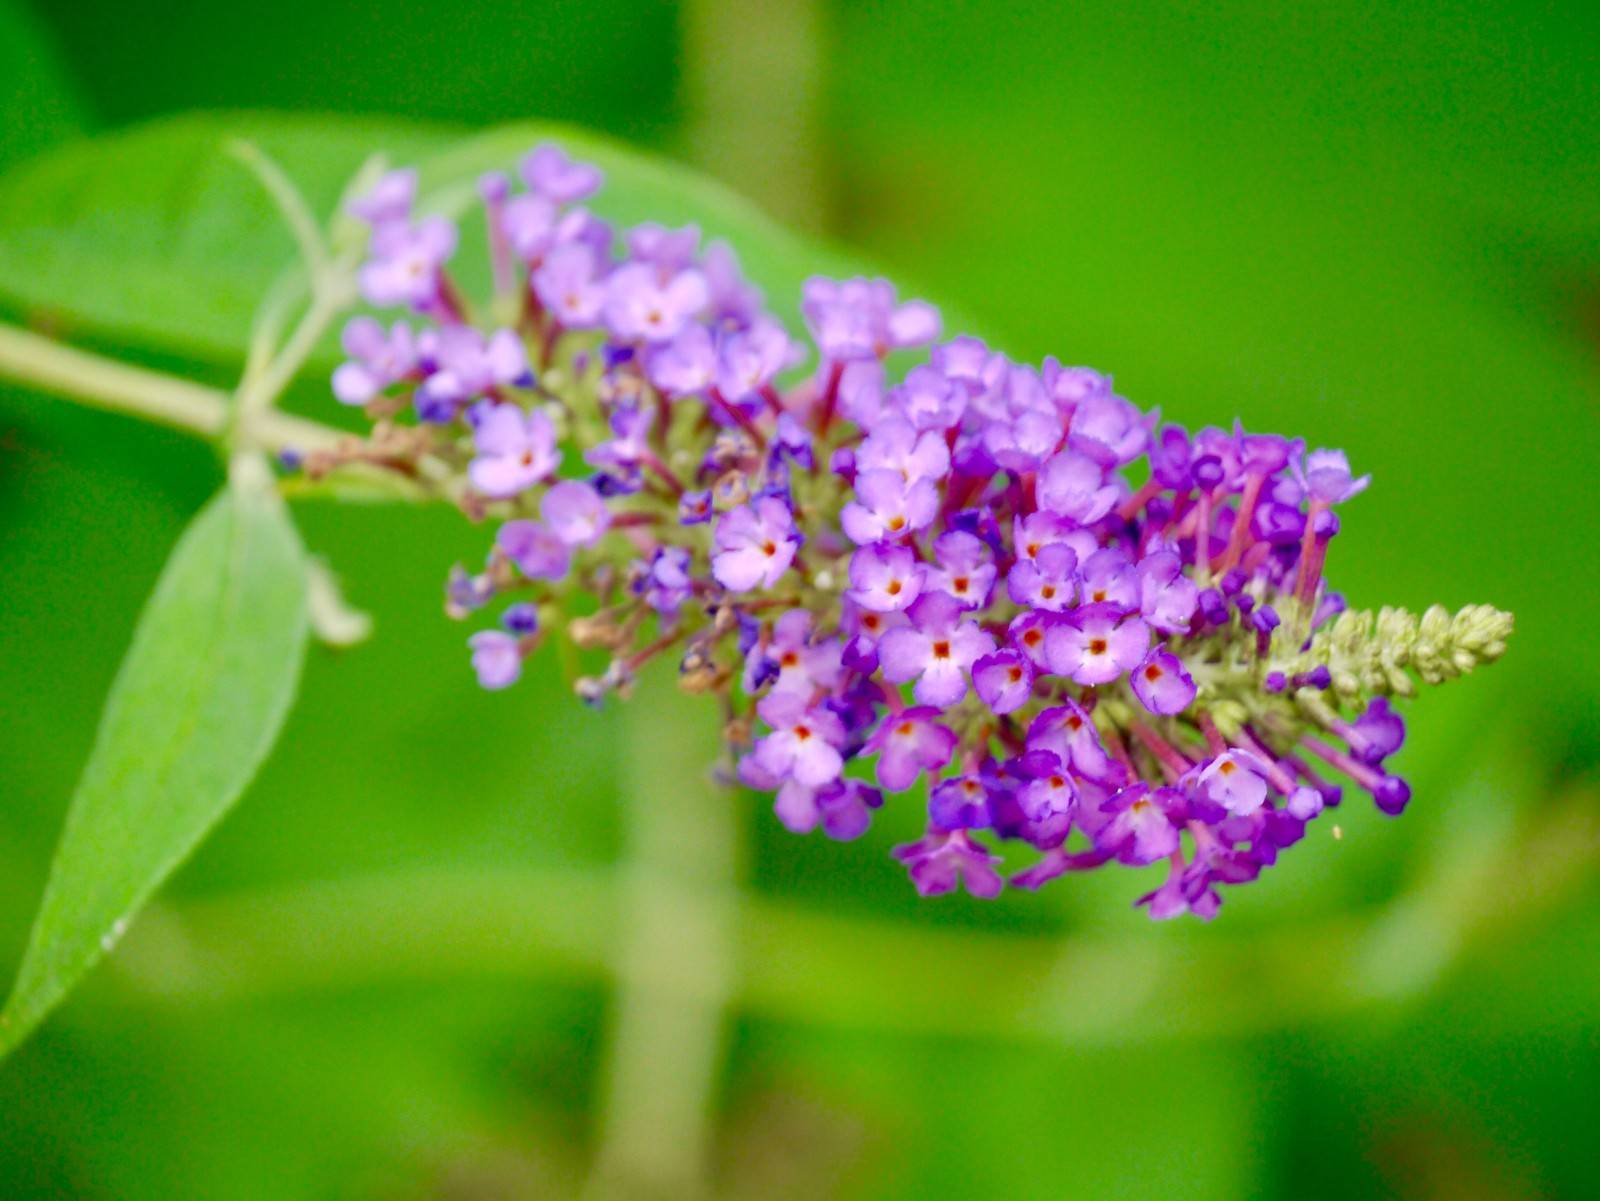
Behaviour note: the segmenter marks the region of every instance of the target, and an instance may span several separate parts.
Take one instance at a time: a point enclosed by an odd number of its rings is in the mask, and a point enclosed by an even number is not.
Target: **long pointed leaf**
[[[261,490],[229,486],[204,509],[180,539],[141,618],[106,705],[93,749],[74,797],[15,988],[0,1018],[0,1055],[12,1049],[49,1013],[119,938],[130,918],[237,799],[277,737],[296,689],[306,640],[306,562],[296,534],[276,497]]]

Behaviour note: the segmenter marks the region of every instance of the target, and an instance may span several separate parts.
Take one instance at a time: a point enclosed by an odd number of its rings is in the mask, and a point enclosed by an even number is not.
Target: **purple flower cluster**
[[[943,341],[939,312],[878,280],[809,280],[801,301],[810,349],[766,311],[726,246],[654,225],[617,232],[581,204],[600,186],[600,172],[544,145],[521,163],[522,191],[498,174],[482,181],[496,297],[476,310],[448,275],[457,237],[449,222],[414,215],[414,176],[395,172],[353,208],[373,229],[362,293],[373,306],[406,305],[415,323],[352,319],[333,392],[377,421],[370,440],[306,464],[321,473],[356,459],[426,481],[499,528],[485,568],[451,575],[447,608],[461,617],[509,597],[500,625],[470,637],[472,664],[484,688],[508,687],[552,628],[603,658],[604,669],[577,682],[586,701],[627,690],[643,663],[670,654],[686,690],[720,695],[739,781],[775,795],[775,814],[791,830],[855,839],[888,797],[926,787],[926,836],[895,851],[920,892],[994,896],[1005,884],[998,841],[1033,849],[1010,883],[1033,889],[1064,873],[1107,865],[1169,865],[1165,882],[1141,899],[1154,917],[1216,913],[1220,885],[1251,881],[1342,796],[1331,770],[1399,814],[1410,789],[1384,766],[1406,731],[1384,694],[1409,692],[1398,651],[1375,644],[1322,581],[1338,505],[1366,488],[1341,454],[1275,435],[1159,424],[1089,368],[1018,363],[969,335]],[[1490,637],[1451,627],[1455,660]],[[925,351],[917,365],[891,374],[891,351]]]

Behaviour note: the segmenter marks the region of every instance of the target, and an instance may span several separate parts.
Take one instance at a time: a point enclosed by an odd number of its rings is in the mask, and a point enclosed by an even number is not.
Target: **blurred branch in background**
[[[741,839],[737,821],[738,795],[711,781],[707,765],[716,760],[718,744],[714,710],[678,693],[671,662],[658,659],[644,672],[627,709],[623,810],[628,837],[621,868],[605,892],[613,904],[579,908],[578,913],[617,912],[619,924],[610,937],[616,981],[606,1036],[600,1136],[594,1172],[585,1195],[591,1201],[638,1196],[699,1197],[708,1191],[707,1167],[714,1126],[714,1094],[721,1070],[727,1002],[734,977]]]
[[[682,27],[687,149],[694,162],[754,199],[763,209],[788,224],[814,234],[828,225],[831,191],[823,147],[822,104],[827,38],[825,5],[819,0],[685,0],[680,17]]]
[[[0,377],[99,408],[129,414],[209,439],[222,435],[230,418],[231,399],[226,393],[188,380],[87,353],[23,329],[0,324]],[[276,412],[260,414],[258,431],[265,446],[275,450],[289,445],[307,451],[332,446],[340,434],[324,425]]]

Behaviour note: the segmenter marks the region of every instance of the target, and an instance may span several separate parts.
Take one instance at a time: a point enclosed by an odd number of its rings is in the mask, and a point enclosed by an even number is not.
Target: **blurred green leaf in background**
[[[348,651],[313,650],[278,749],[233,813],[82,991],[0,1070],[0,1196],[17,1199],[571,1197],[618,1137],[619,1049],[639,997],[671,997],[684,1031],[643,1067],[669,1074],[712,1022],[705,1124],[657,1131],[704,1140],[714,1193],[727,1197],[1594,1197],[1600,916],[1595,523],[1600,411],[1600,10],[1582,3],[1358,6],[869,3],[563,2],[497,6],[286,4],[268,8],[0,2],[0,166],[0,248],[4,314],[119,357],[231,388],[258,299],[291,267],[294,246],[249,175],[216,154],[216,134],[253,138],[283,163],[322,215],[368,152],[434,162],[449,180],[518,152],[531,131],[460,140],[503,122],[566,120],[682,158],[966,311],[1007,349],[1098,365],[1135,401],[1189,424],[1231,419],[1344,447],[1376,483],[1350,510],[1332,573],[1356,605],[1491,602],[1518,612],[1518,637],[1503,663],[1417,705],[1403,764],[1418,799],[1399,824],[1353,809],[1207,927],[1146,923],[1123,881],[1088,880],[991,905],[918,902],[885,852],[918,824],[904,811],[846,849],[792,837],[748,799],[730,819],[752,845],[713,861],[747,898],[668,937],[666,958],[721,965],[710,989],[650,963],[631,879],[661,866],[663,832],[634,825],[641,805],[693,816],[714,792],[657,790],[618,754],[635,716],[576,706],[549,655],[505,696],[472,688],[458,629],[440,616],[441,564],[480,555],[485,536],[446,511],[297,504],[301,534],[377,622],[374,639]],[[55,843],[118,660],[172,544],[220,481],[214,456],[182,435],[0,388],[0,567],[8,584],[0,675],[0,963],[19,963]],[[749,266],[775,299],[788,300],[812,253],[721,193],[678,203],[640,178],[622,220],[719,217],[773,256]],[[239,108],[299,110],[295,117],[192,115],[37,159],[51,144],[168,113]],[[315,377],[290,395],[297,412],[331,413]],[[674,1180],[645,1139],[632,1161]]]

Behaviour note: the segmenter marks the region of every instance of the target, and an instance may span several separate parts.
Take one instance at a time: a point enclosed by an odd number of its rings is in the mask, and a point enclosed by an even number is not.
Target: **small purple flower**
[[[417,342],[406,322],[397,322],[387,331],[371,316],[358,316],[346,324],[341,337],[342,348],[351,359],[336,369],[332,378],[332,389],[337,400],[346,405],[365,405],[386,388],[403,379],[418,366]]]
[[[1111,378],[1086,366],[1064,367],[1053,356],[1045,360],[1042,374],[1044,383],[1054,401],[1063,412],[1069,415],[1085,402],[1109,396],[1112,388]]]
[[[979,658],[972,667],[973,683],[980,697],[996,715],[1003,715],[1019,709],[1031,699],[1034,676],[1033,667],[1028,658],[1015,650],[1005,649]]]
[[[747,329],[733,332],[723,338],[717,357],[716,384],[724,399],[731,403],[738,403],[757,396],[770,386],[778,373],[795,364],[800,356],[799,348],[792,342],[780,324],[769,318],[761,318]]]
[[[1127,464],[1144,452],[1149,442],[1149,428],[1136,408],[1122,397],[1106,393],[1085,396],[1077,405],[1073,413],[1069,430],[1069,442],[1072,448],[1109,467]]]
[[[558,466],[561,456],[549,418],[540,410],[525,411],[516,405],[487,403],[475,410],[473,437],[477,454],[468,467],[469,478],[474,488],[485,496],[499,498],[514,496],[548,477]]]
[[[919,431],[948,430],[960,422],[967,403],[966,394],[933,368],[923,364],[910,370],[903,381],[889,393],[887,400],[901,416]]]
[[[945,439],[935,431],[920,432],[901,415],[889,415],[873,425],[868,436],[856,450],[856,468],[862,472],[882,470],[897,472],[904,480],[940,480],[948,473],[950,466],[950,453]]]
[[[756,707],[760,717],[772,728],[772,732],[760,739],[753,754],[758,764],[778,779],[791,778],[809,788],[819,788],[838,778],[843,762],[838,747],[844,740],[844,731],[837,718],[826,709],[811,709],[802,696],[787,691],[771,693]]]
[[[940,711],[932,706],[920,706],[889,715],[867,742],[866,753],[879,753],[876,772],[879,785],[896,793],[909,789],[923,770],[932,775],[942,770],[949,762],[958,741],[954,733],[934,720]]]
[[[456,249],[457,233],[455,226],[444,218],[430,217],[414,225],[390,224],[376,227],[372,241],[372,258],[360,269],[359,280],[362,297],[375,306],[411,305],[420,308],[431,304],[438,298],[440,270]]]
[[[522,658],[518,637],[500,630],[485,630],[474,634],[467,640],[472,652],[471,661],[481,687],[490,690],[504,689],[515,683],[521,674]]]
[[[1158,647],[1151,650],[1130,676],[1132,688],[1141,703],[1151,712],[1158,715],[1172,715],[1182,712],[1194,699],[1197,691],[1195,683],[1179,658],[1164,648]]]
[[[413,169],[391,170],[381,176],[368,192],[347,204],[350,213],[371,226],[376,227],[408,220],[415,198],[417,183],[417,172]]]
[[[1078,561],[1075,552],[1066,544],[1054,543],[1042,548],[1034,558],[1019,558],[1008,574],[1007,589],[1009,597],[1018,604],[1049,612],[1061,613],[1071,607],[1077,594],[1078,582]]]
[[[1240,750],[1229,750],[1217,756],[1200,769],[1194,781],[1193,790],[1197,800],[1217,806],[1234,816],[1247,817],[1259,810],[1267,798],[1267,767],[1254,756]]]
[[[849,568],[850,598],[865,609],[880,613],[898,612],[909,608],[922,593],[924,584],[924,569],[908,546],[878,544],[859,547],[852,557]]]
[[[539,301],[563,328],[577,330],[593,328],[598,325],[606,302],[607,288],[597,256],[590,246],[571,242],[552,249],[532,275],[530,284]]]
[[[926,586],[950,596],[964,609],[982,608],[988,601],[997,574],[988,546],[974,535],[961,530],[953,530],[940,536],[934,544],[936,565],[927,571]]]
[[[685,270],[666,277],[649,263],[632,263],[617,269],[607,280],[604,312],[607,325],[615,336],[622,340],[661,343],[671,341],[707,303],[709,292],[704,276],[697,270]]]
[[[1010,644],[1026,657],[1037,673],[1050,671],[1046,650],[1048,633],[1056,621],[1055,616],[1036,611],[1028,611],[1013,619],[1007,630],[1007,637]]]
[[[1078,802],[1078,791],[1063,760],[1051,752],[1037,752],[1023,757],[1039,761],[1027,764],[1026,774],[1031,777],[1017,792],[1017,801],[1024,814],[1030,822],[1041,823],[1054,818],[1070,817],[1076,810]]]
[[[1113,852],[1119,861],[1131,865],[1147,865],[1169,856],[1180,847],[1179,831],[1175,819],[1183,810],[1183,795],[1172,788],[1154,788],[1141,781],[1119,792],[1101,807],[1112,818],[1099,832],[1096,843]]]
[[[1146,555],[1138,565],[1140,610],[1147,622],[1158,631],[1168,634],[1187,634],[1199,597],[1199,589],[1193,581],[1182,574],[1182,561],[1175,552],[1164,550]]]
[[[1083,603],[1087,605],[1110,604],[1124,610],[1132,610],[1139,606],[1139,586],[1135,567],[1119,547],[1107,547],[1092,554],[1083,562],[1081,574]]]
[[[684,493],[679,499],[678,518],[681,525],[695,525],[707,523],[714,514],[711,493],[707,490],[691,490]]]
[[[598,190],[603,178],[599,168],[572,160],[560,146],[547,142],[537,147],[524,158],[519,165],[520,174],[528,187],[538,194],[558,203],[568,203],[584,199]]]
[[[961,700],[967,690],[966,672],[977,659],[996,650],[993,637],[972,621],[961,621],[962,610],[943,594],[929,593],[920,598],[909,610],[913,625],[890,630],[879,642],[878,652],[883,679],[895,684],[917,680],[912,693],[920,705],[950,706]]]
[[[1077,775],[1093,780],[1109,783],[1121,782],[1124,774],[1121,766],[1107,753],[1089,716],[1080,706],[1069,700],[1064,705],[1041,711],[1029,727],[1026,744],[1030,751],[1049,751],[1068,764]]]
[[[562,480],[550,487],[541,500],[541,515],[550,532],[565,545],[575,547],[593,546],[604,534],[610,525],[610,513],[603,499],[591,484],[576,480]]]
[[[892,853],[906,865],[915,888],[923,896],[941,895],[952,891],[959,885],[964,885],[969,894],[977,898],[988,899],[998,895],[1003,890],[1003,880],[994,866],[999,860],[998,856],[970,838],[967,832],[930,830],[924,838],[915,843],[897,846]]]
[[[539,628],[538,610],[536,605],[530,602],[521,602],[510,606],[502,614],[502,624],[506,630],[515,635],[524,636],[537,633]]]
[[[933,368],[950,380],[970,385],[974,390],[981,388],[988,368],[995,359],[1004,357],[991,351],[983,341],[971,335],[960,335],[947,342],[934,347],[930,354],[930,362]]]
[[[735,252],[723,241],[713,241],[707,247],[700,264],[710,292],[708,319],[719,324],[726,323],[741,326],[750,324],[760,312],[762,304],[762,291],[748,282],[741,270]]]
[[[453,420],[462,404],[502,386],[526,386],[533,382],[521,340],[514,331],[502,328],[486,340],[477,330],[464,326],[450,326],[429,337],[426,348],[433,370],[417,389],[415,404],[423,419],[443,423]]]
[[[1375,766],[1400,749],[1405,739],[1406,729],[1403,717],[1393,709],[1385,697],[1376,697],[1369,702],[1361,718],[1340,730],[1357,758]]]
[[[684,327],[671,342],[653,348],[647,360],[649,378],[654,385],[670,396],[685,396],[705,393],[715,382],[718,366],[718,354],[711,332],[702,324],[689,324]]]
[[[722,516],[716,525],[712,557],[712,572],[717,582],[730,591],[745,592],[760,586],[771,588],[791,566],[800,545],[789,506],[775,497],[762,497],[750,504],[738,506]]]
[[[855,780],[839,780],[818,789],[810,789],[793,780],[787,780],[778,785],[774,811],[784,826],[792,832],[800,834],[809,833],[820,825],[829,838],[839,841],[849,841],[861,836],[869,828],[872,811],[883,806],[882,793]]]
[[[557,580],[564,578],[570,568],[571,548],[540,522],[526,519],[518,519],[504,523],[497,532],[496,545],[500,552],[513,562],[524,575],[532,579]]]
[[[629,230],[626,236],[629,255],[635,261],[647,263],[665,273],[671,274],[693,265],[699,246],[700,232],[698,227],[691,225],[675,229],[653,222],[646,222]]]
[[[1069,450],[1056,455],[1045,462],[1040,471],[1037,484],[1037,495],[1040,506],[1044,509],[1083,525],[1091,524],[1108,514],[1117,502],[1119,494],[1116,485],[1106,483],[1103,466],[1085,455]]]
[[[592,466],[632,478],[639,469],[641,463],[651,456],[649,435],[655,419],[655,410],[630,403],[621,403],[612,410],[607,423],[613,436],[597,444],[583,454],[585,462]]]
[[[1051,670],[1084,685],[1097,685],[1111,682],[1138,664],[1151,642],[1149,628],[1141,618],[1125,616],[1113,606],[1082,606],[1067,620],[1053,627],[1047,634],[1045,652]]]
[[[1016,557],[1022,559],[1035,560],[1046,547],[1056,544],[1063,544],[1071,547],[1081,563],[1095,552],[1098,544],[1093,534],[1078,527],[1072,520],[1047,511],[1037,511],[1024,517],[1019,517],[1012,522],[1012,539]]]
[[[989,791],[982,779],[971,773],[940,781],[930,790],[928,807],[929,821],[933,828],[943,830],[963,830],[988,828],[992,821],[989,806]]]
[[[1346,454],[1341,450],[1319,449],[1306,454],[1303,468],[1297,463],[1295,469],[1296,478],[1313,498],[1326,504],[1340,503],[1363,491],[1370,484],[1371,476],[1353,477]]]
[[[650,562],[642,583],[642,590],[646,603],[657,612],[668,617],[675,616],[681,607],[692,596],[692,557],[687,547],[663,546],[657,548]]]
[[[941,324],[937,310],[926,302],[914,301],[896,304],[895,288],[887,280],[856,278],[840,282],[815,276],[804,284],[802,310],[807,324],[820,351],[827,358],[841,360],[880,357],[894,349],[925,345],[937,338]]]
[[[901,538],[927,526],[938,513],[939,495],[933,480],[921,478],[909,484],[897,471],[875,470],[858,473],[855,488],[857,499],[846,505],[840,515],[840,522],[845,534],[860,545]]]
[[[836,640],[812,641],[813,616],[808,610],[794,609],[786,613],[773,624],[771,638],[764,648],[751,655],[753,661],[758,653],[775,668],[774,690],[792,690],[808,696],[818,687],[831,691],[841,674],[841,644]],[[749,681],[747,668],[747,692],[756,690]]]

